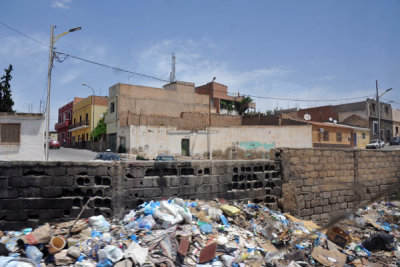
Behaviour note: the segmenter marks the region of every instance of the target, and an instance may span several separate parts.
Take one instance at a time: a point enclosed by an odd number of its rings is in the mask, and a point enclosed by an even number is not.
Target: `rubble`
[[[52,224],[47,223],[35,229],[17,229],[21,231],[0,231],[0,266],[80,266],[85,267],[100,266],[254,266],[398,266],[400,262],[399,230],[400,202],[380,202],[360,209],[346,219],[335,225],[329,225],[323,230],[315,222],[302,220],[291,215],[272,210],[262,204],[231,202],[227,204],[225,200],[203,201],[187,201],[177,198],[146,203],[131,211],[120,220],[109,220],[100,215],[69,222]]]

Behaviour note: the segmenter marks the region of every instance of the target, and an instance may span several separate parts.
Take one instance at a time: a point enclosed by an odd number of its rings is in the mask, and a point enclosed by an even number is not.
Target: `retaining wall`
[[[186,199],[207,199],[220,198],[241,200],[262,201],[267,202],[271,208],[277,208],[277,200],[281,195],[281,179],[279,162],[267,160],[255,161],[211,161],[171,162],[96,163],[92,162],[83,163],[67,162],[0,162],[0,230],[17,229],[24,227],[33,227],[48,221],[74,220],[90,197],[96,197],[88,206],[82,216],[83,218],[100,214],[121,218],[126,211],[136,207],[146,201],[165,199],[176,196]]]
[[[356,209],[372,201],[384,198],[388,199],[399,193],[400,151],[336,149],[325,149],[276,149],[271,151],[271,156],[281,161],[283,182],[282,188],[283,192],[281,202],[283,210],[303,218],[317,221],[329,219],[338,214],[351,213]]]

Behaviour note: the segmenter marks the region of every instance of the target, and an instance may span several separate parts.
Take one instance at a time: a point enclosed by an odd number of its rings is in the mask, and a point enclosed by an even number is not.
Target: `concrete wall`
[[[0,115],[0,123],[20,123],[20,144],[0,144],[0,160],[44,160],[44,139],[45,141],[44,132],[45,122],[43,114],[30,114],[20,115]]]
[[[267,158],[269,154],[269,150],[274,147],[312,147],[311,132],[311,125],[305,125],[303,126],[265,126],[211,127],[211,149],[215,157],[227,159],[238,158],[246,159],[259,158]],[[202,156],[208,154],[208,143],[206,131],[181,131],[174,127],[164,127],[132,126],[122,127],[119,136],[125,136],[127,143],[127,150],[131,153],[138,154],[153,158],[160,154],[165,154],[181,155],[181,143],[182,139],[189,139],[190,143],[190,156]]]
[[[377,151],[342,149],[277,149],[272,152],[276,159],[281,159],[283,183],[282,189],[283,193],[281,201],[284,211],[290,212],[305,219],[324,220],[331,218],[340,213],[352,213],[354,208],[360,207],[370,201],[376,200],[380,196],[385,197],[392,196],[399,192],[400,160],[400,151]]]
[[[393,136],[399,136],[400,132],[400,110],[396,109],[393,108],[392,111],[393,127]]]
[[[49,221],[74,220],[90,198],[94,198],[83,213],[83,218],[95,215],[115,216],[121,219],[124,213],[136,207],[145,201],[166,199],[177,196],[187,199],[209,199],[220,198],[242,200],[249,200],[255,202],[265,201],[270,208],[277,209],[277,200],[281,194],[281,184],[280,167],[277,162],[265,160],[256,161],[213,161],[167,162],[101,163],[51,162],[0,162],[0,230],[14,230],[30,227],[34,227]]]

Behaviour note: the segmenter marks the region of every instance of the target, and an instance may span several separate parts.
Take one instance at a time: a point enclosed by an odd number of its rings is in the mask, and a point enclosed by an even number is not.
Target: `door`
[[[182,156],[190,156],[189,143],[190,145],[189,139],[182,139],[181,142],[181,148]]]
[[[354,139],[354,143],[353,147],[357,147],[357,133],[353,133]]]

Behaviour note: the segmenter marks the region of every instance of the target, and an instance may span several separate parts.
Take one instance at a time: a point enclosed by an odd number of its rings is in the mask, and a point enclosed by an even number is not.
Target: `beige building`
[[[400,128],[400,110],[396,109],[392,109],[392,113],[393,127],[393,136],[400,136],[399,130]]]
[[[196,93],[194,83],[176,81],[168,84],[161,88],[157,88],[125,84],[117,84],[109,88],[108,111],[104,121],[107,125],[107,136],[110,149],[115,150],[119,147],[130,150],[127,144],[127,135],[120,132],[122,127],[133,125],[138,126],[142,125],[159,126],[174,126],[180,129],[205,129],[208,124],[214,125],[217,121],[223,124],[222,120],[214,119],[216,112],[208,95]],[[232,118],[227,116],[228,121],[232,121],[233,125],[240,125],[240,117]],[[192,114],[192,119],[190,119],[188,114]]]

